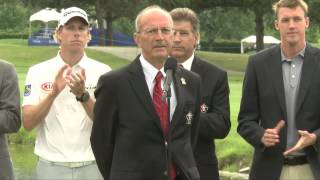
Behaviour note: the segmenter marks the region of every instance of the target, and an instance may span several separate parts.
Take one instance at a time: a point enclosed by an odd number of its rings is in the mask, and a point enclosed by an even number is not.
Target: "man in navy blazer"
[[[178,62],[186,69],[195,72],[200,75],[202,82],[202,90],[201,94],[202,98],[201,107],[200,120],[199,137],[197,141],[197,145],[195,151],[195,156],[200,174],[201,180],[219,180],[218,161],[215,152],[215,146],[214,139],[221,139],[227,136],[231,126],[229,108],[229,91],[227,73],[223,70],[201,59],[194,54],[195,49],[200,39],[200,25],[198,17],[191,9],[185,8],[176,8],[170,12],[174,22],[174,37],[172,50],[170,54],[177,59]]]
[[[320,50],[307,44],[305,38],[305,31],[309,24],[309,18],[307,17],[308,7],[306,3],[302,0],[281,0],[273,5],[276,14],[275,27],[280,33],[281,44],[253,55],[249,59],[243,85],[243,92],[238,120],[238,132],[243,138],[255,148],[252,166],[250,172],[250,179],[265,180],[299,179],[303,180],[310,179],[320,179],[320,169],[319,152],[320,144],[319,140],[320,132],[320,113],[319,109],[320,99]]]
[[[200,78],[195,74],[186,70],[178,68],[173,76],[173,83],[171,86],[172,94],[170,106],[170,118],[169,133],[171,138],[169,142],[160,125],[160,119],[153,104],[153,92],[155,84],[155,76],[160,72],[165,75],[163,67],[168,55],[172,42],[172,29],[173,23],[169,13],[158,6],[151,6],[141,11],[136,18],[136,32],[134,36],[136,42],[141,49],[142,53],[130,64],[120,69],[106,74],[101,77],[99,81],[95,92],[96,100],[94,111],[94,121],[91,138],[92,148],[99,168],[105,180],[162,180],[167,179],[174,180],[199,180],[200,178],[193,154],[193,148],[196,142],[197,137],[198,121],[200,101]],[[166,150],[169,143],[170,160],[168,160]],[[168,161],[172,164],[171,168],[167,168]]]

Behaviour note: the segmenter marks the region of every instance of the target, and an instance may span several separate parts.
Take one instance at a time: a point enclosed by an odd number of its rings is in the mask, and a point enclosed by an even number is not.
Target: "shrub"
[[[221,52],[236,53],[240,53],[240,50],[241,46],[239,41],[227,41],[215,42],[201,41],[200,45],[200,49],[203,51],[210,51]]]

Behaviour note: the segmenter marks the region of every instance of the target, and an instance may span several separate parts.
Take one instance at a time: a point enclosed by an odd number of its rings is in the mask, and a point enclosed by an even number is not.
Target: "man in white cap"
[[[35,153],[39,158],[35,174],[35,179],[103,179],[97,167],[93,153],[91,148],[89,139],[91,133],[93,108],[95,101],[92,94],[96,87],[97,81],[100,75],[110,70],[110,67],[87,57],[84,51],[84,49],[90,39],[90,35],[88,19],[86,12],[79,8],[75,7],[71,7],[62,11],[60,20],[56,31],[55,38],[60,44],[60,50],[56,57],[49,60],[33,66],[29,70],[26,79],[24,96],[22,108],[23,120],[23,126],[28,130],[36,129]]]

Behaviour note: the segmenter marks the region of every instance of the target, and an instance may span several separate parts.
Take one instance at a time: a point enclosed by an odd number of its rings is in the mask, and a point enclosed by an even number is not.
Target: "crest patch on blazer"
[[[180,79],[182,85],[186,85],[186,79],[182,77]]]
[[[207,113],[208,109],[209,109],[207,105],[204,103],[200,106],[200,112],[203,113]]]
[[[189,111],[186,115],[186,123],[187,125],[191,125],[192,123],[193,116],[192,112]]]

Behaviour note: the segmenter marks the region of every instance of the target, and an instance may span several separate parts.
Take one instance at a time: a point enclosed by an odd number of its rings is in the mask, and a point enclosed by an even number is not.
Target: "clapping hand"
[[[85,83],[86,77],[84,68],[83,70],[82,68],[80,72],[70,73],[65,77],[67,83],[70,88],[70,92],[71,92],[77,97],[79,97],[84,93],[85,89]]]

